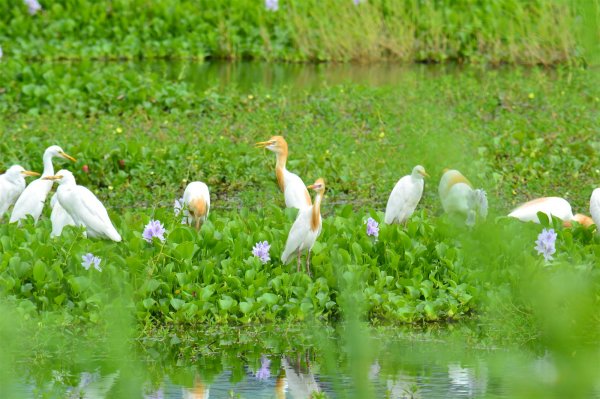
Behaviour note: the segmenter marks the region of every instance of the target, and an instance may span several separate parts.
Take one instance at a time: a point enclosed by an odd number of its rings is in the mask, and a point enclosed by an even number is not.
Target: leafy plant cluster
[[[278,260],[294,216],[292,211],[285,212],[271,205],[254,213],[245,208],[235,212],[214,212],[198,234],[190,227],[184,226],[166,209],[156,210],[154,217],[167,222],[168,235],[164,243],[156,239],[150,244],[142,239],[141,232],[148,215],[128,211],[113,218],[124,239],[122,244],[82,239],[79,230],[70,229],[57,239],[49,239],[49,222],[21,227],[4,224],[0,227],[2,252],[0,256],[0,282],[5,298],[16,300],[22,312],[49,311],[63,313],[68,322],[89,321],[97,322],[104,305],[116,297],[124,297],[129,301],[140,321],[171,323],[231,323],[274,322],[280,320],[296,321],[312,318],[334,321],[340,318],[340,307],[357,301],[372,320],[409,322],[460,317],[470,312],[473,287],[465,283],[464,276],[468,273],[460,251],[454,242],[443,239],[424,215],[416,216],[406,232],[395,226],[382,227],[378,241],[366,235],[361,217],[348,206],[336,215],[325,219],[323,233],[314,248],[312,257],[313,279],[302,272],[297,273],[295,263],[285,266]],[[252,245],[263,239],[271,243],[271,260],[265,264],[251,254]],[[94,269],[84,270],[81,257],[89,252],[101,258],[101,272]]]
[[[576,19],[583,11],[568,3],[545,0],[522,2],[511,0],[474,1],[470,0],[401,1],[373,0],[357,2],[352,1],[280,0],[277,12],[268,10],[263,1],[232,0],[172,1],[164,0],[151,2],[118,0],[107,3],[82,0],[40,1],[43,10],[31,16],[22,2],[4,2],[0,7],[0,41],[6,57],[20,57],[45,60],[68,59],[204,58],[304,61],[374,61],[386,59],[409,61],[439,61],[454,60],[490,63],[552,64],[559,62],[575,62],[582,55],[576,44]]]

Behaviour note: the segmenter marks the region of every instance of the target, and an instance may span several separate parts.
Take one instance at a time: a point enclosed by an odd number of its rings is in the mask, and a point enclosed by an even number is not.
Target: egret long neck
[[[312,208],[311,223],[311,227],[312,231],[316,231],[319,229],[320,215],[320,208],[322,196],[319,192],[315,197],[315,201]]]
[[[287,156],[287,151],[277,152],[276,171],[276,176],[277,178],[278,184],[282,192],[284,192],[285,188],[284,178],[284,174],[286,166]]]
[[[53,166],[52,161],[53,156],[52,155],[48,153],[44,153],[43,158],[43,164],[44,168],[43,170],[42,177],[47,176],[53,176],[54,174],[54,170]]]

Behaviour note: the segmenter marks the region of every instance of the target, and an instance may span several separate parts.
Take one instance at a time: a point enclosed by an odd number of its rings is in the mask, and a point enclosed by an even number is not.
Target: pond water
[[[440,333],[414,332],[401,338],[390,329],[385,334],[370,332],[366,326],[359,335],[352,336],[345,332],[329,333],[318,338],[305,331],[292,335],[285,332],[264,331],[258,334],[229,333],[218,336],[192,335],[181,339],[131,340],[130,353],[116,357],[108,343],[77,341],[68,349],[15,365],[15,374],[8,385],[4,379],[2,398],[142,398],[147,399],[236,398],[481,398],[541,397],[560,385],[560,370],[551,355],[525,355],[497,349],[478,349],[466,344],[457,336],[446,336],[442,327]]]

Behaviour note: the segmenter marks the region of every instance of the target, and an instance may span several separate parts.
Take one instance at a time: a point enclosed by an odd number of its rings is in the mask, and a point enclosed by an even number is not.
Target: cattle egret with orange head
[[[550,220],[553,216],[561,219],[566,227],[571,227],[571,222],[575,221],[587,227],[594,223],[590,217],[582,214],[577,214],[573,215],[571,206],[567,200],[559,197],[542,197],[526,202],[515,209],[507,216],[513,217],[525,222],[530,221],[536,223],[540,223],[538,216],[538,211],[547,215]]]
[[[210,197],[209,190],[206,184],[200,181],[196,181],[188,184],[185,190],[183,198],[183,202],[186,207],[189,214],[187,218],[188,225],[194,223],[195,228],[198,230],[208,217],[210,206]]]
[[[294,253],[297,253],[298,259],[297,271],[299,272],[301,267],[301,254],[304,250],[308,252],[306,266],[307,272],[310,276],[310,252],[315,242],[321,231],[322,225],[322,220],[320,212],[320,207],[325,189],[325,184],[323,178],[318,178],[313,185],[307,186],[316,192],[315,200],[313,205],[300,209],[295,221],[290,229],[284,250],[281,256],[282,262],[285,264],[289,263]]]
[[[310,196],[305,185],[300,177],[286,169],[286,163],[288,155],[288,144],[282,136],[273,136],[269,141],[255,143],[257,147],[268,149],[276,154],[276,175],[278,184],[284,195],[286,207],[301,209],[311,206],[311,201]]]
[[[487,216],[488,203],[485,191],[481,189],[474,189],[471,183],[457,170],[448,170],[446,169],[440,181],[438,190],[444,211],[450,214],[460,214],[466,216],[466,226],[473,226],[476,222],[478,218],[485,219]]]

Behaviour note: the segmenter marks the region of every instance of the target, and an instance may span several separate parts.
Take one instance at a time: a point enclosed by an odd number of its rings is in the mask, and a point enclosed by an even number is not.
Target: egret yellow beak
[[[263,148],[267,147],[270,143],[270,141],[262,141],[264,142],[259,142],[255,143],[255,147],[258,148]]]
[[[24,171],[20,173],[23,175],[26,176],[40,176],[40,173],[31,171]]]
[[[430,175],[425,171],[421,172],[419,172],[422,176],[426,177],[430,177]]]
[[[59,152],[59,155],[62,157],[74,162],[76,162],[76,159],[67,154],[63,152]]]
[[[53,181],[62,179],[64,177],[60,175],[56,175],[54,176],[47,176],[42,178],[42,180],[49,180]]]
[[[313,184],[306,187],[309,189],[316,190],[321,188],[322,187],[321,184]]]

